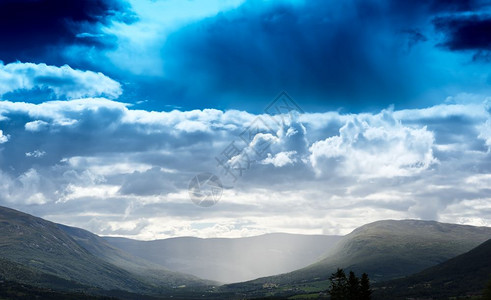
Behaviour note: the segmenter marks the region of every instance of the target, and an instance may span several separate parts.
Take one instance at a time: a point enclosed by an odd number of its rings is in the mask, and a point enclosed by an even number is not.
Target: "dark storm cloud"
[[[168,37],[162,53],[166,61],[165,68],[168,75],[163,85],[172,87],[172,96],[192,102],[207,97],[224,106],[234,98],[233,107],[248,106],[257,99],[264,101],[264,95],[274,95],[280,90],[286,89],[297,98],[303,100],[308,110],[315,109],[315,105],[332,108],[344,107],[349,110],[381,108],[394,103],[401,106],[414,105],[427,89],[443,84],[442,69],[428,60],[427,53],[440,50],[432,21],[440,15],[455,15],[474,11],[486,6],[478,1],[392,1],[354,0],[341,3],[326,1],[318,1],[299,4],[277,2],[265,4],[257,1],[248,1],[236,10],[224,12],[182,28]],[[447,48],[485,46],[491,39],[485,37],[487,26],[481,19],[477,24],[438,25],[436,29],[447,37]],[[416,46],[421,44],[425,47],[412,52]]]
[[[58,48],[66,45],[76,43],[100,47],[106,47],[111,46],[112,38],[102,34],[100,26],[109,24],[110,20],[117,20],[123,22],[131,22],[136,17],[131,13],[129,5],[119,0],[74,0],[70,1],[60,0],[5,0],[0,2],[0,39],[3,46],[0,49],[0,60],[7,62],[18,60],[27,61],[36,61],[44,58],[43,62],[49,62],[57,57]]]
[[[285,4],[258,5],[258,2],[250,1],[236,11],[221,14],[189,26],[170,36],[164,50],[164,56],[175,58],[168,65],[172,74],[178,74],[173,78],[194,78],[193,89],[188,91],[192,98],[212,90],[219,90],[222,96],[238,96],[243,93],[250,98],[273,95],[284,88],[301,99],[311,99],[322,95],[327,101],[348,98],[353,102],[365,102],[368,95],[379,98],[386,99],[406,89],[392,77],[384,74],[401,73],[402,69],[397,63],[390,65],[378,63],[378,57],[382,55],[384,45],[383,37],[377,29],[381,24],[376,20],[384,15],[378,4],[371,7],[359,5],[359,11],[350,6],[358,5],[352,1],[338,7],[326,2],[317,2],[304,6],[292,6]],[[393,57],[394,53],[385,53],[388,57]]]
[[[472,16],[467,16],[443,18],[437,18],[434,22],[436,28],[445,33],[446,36],[442,46],[446,47],[451,50],[491,50],[491,15],[478,16],[474,15]]]

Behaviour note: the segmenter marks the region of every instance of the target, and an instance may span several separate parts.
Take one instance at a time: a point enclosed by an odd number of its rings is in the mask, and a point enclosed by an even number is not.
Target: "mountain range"
[[[261,278],[254,280],[225,286],[222,290],[239,292],[256,297],[267,295],[286,296],[296,291],[327,290],[327,278],[339,268],[352,271],[358,274],[367,273],[373,283],[404,277],[418,272],[446,261],[470,250],[491,238],[491,228],[441,223],[433,221],[407,220],[388,220],[375,222],[360,227],[342,238],[320,261],[298,270],[283,274]]]
[[[32,295],[45,295],[40,299],[75,299],[111,297],[125,299],[200,299],[207,298],[218,299],[272,297],[316,297],[328,288],[328,278],[338,267],[358,274],[368,273],[374,289],[374,299],[404,299],[412,297],[446,297],[479,294],[491,274],[491,228],[441,223],[433,221],[405,220],[398,221],[392,220],[379,221],[362,226],[345,236],[270,234],[248,238],[228,239],[202,239],[187,237],[150,241],[139,241],[121,238],[101,237],[82,229],[54,223],[5,207],[0,208],[0,299],[30,299]],[[267,276],[247,281],[223,285],[219,282],[232,282],[250,279],[263,274]]]
[[[166,268],[208,279],[226,283],[244,281],[271,275],[293,271],[315,262],[341,239],[341,236],[314,235],[302,235],[277,233],[245,238],[213,238],[205,239],[190,237],[183,237],[149,241],[140,241],[122,238],[107,237],[103,238],[112,245],[133,255],[158,264]]]

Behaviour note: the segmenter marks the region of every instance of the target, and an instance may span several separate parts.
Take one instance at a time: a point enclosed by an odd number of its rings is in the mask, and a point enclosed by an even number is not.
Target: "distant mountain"
[[[423,270],[457,256],[468,251],[491,238],[491,228],[439,223],[432,221],[404,220],[400,221],[389,220],[376,222],[359,227],[344,237],[328,252],[322,260],[309,266],[293,272],[259,279],[247,282],[229,285],[223,288],[243,292],[254,291],[255,295],[261,295],[258,291],[264,286],[278,286],[277,291],[281,291],[285,287],[290,290],[299,285],[305,286],[312,283],[325,281],[338,267],[353,271],[358,274],[364,272],[368,273],[373,283],[406,276]],[[319,283],[313,284],[320,288],[327,288],[327,281],[321,287]],[[271,288],[267,291],[263,289],[264,292],[272,293]]]
[[[382,283],[376,286],[376,294],[377,299],[405,299],[409,297],[430,297],[434,299],[447,299],[451,297],[471,295],[479,295],[482,291],[489,280],[491,280],[491,240],[489,240],[468,252],[451,259],[447,261],[405,278]]]
[[[276,233],[244,238],[215,238],[205,239],[189,237],[184,237],[150,241],[140,241],[122,238],[107,237],[103,238],[112,245],[134,255],[173,270],[198,276],[204,278],[227,283],[249,280],[260,277],[292,271],[310,264],[319,259],[325,252],[333,247],[342,238],[338,236],[314,235],[305,235]]]
[[[0,279],[33,285],[74,290],[118,290],[142,293],[160,293],[173,288],[177,285],[186,285],[205,286],[205,282],[191,276],[178,274],[150,264],[114,248],[95,235],[83,230],[60,225],[17,211],[0,206],[0,273]]]

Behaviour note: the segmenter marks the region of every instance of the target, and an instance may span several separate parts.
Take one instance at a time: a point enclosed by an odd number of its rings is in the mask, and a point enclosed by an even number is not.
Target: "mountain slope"
[[[316,272],[320,275],[327,268],[333,269],[338,266],[351,269],[357,272],[367,272],[374,281],[380,281],[400,277],[417,272],[447,260],[472,249],[478,245],[491,238],[491,228],[441,223],[433,221],[405,220],[399,221],[390,220],[376,222],[359,227],[349,234],[332,249],[323,260],[305,269],[308,272]]]
[[[145,282],[149,282],[153,285],[177,286],[184,285],[189,286],[203,286],[206,284],[217,284],[213,282],[202,280],[194,276],[180,273],[168,270],[161,266],[130,254],[111,245],[104,239],[88,231],[78,228],[57,224],[57,226],[65,232],[80,245],[93,255],[107,262],[144,278]]]
[[[487,240],[491,237],[491,228],[439,223],[432,221],[404,220],[399,221],[388,220],[371,223],[358,228],[346,236],[318,262],[302,269],[281,275],[262,278],[248,282],[230,285],[224,288],[244,292],[253,290],[256,296],[261,294],[256,292],[261,289],[264,284],[278,284],[280,288],[301,283],[305,285],[309,283],[326,280],[338,267],[353,271],[358,274],[364,272],[368,273],[372,282],[378,282],[404,276],[415,273],[466,252]],[[328,287],[325,282],[324,289]]]
[[[4,280],[9,280],[36,285],[60,281],[61,286],[72,288],[70,284],[89,286],[101,289],[113,289],[145,293],[154,293],[173,286],[177,280],[182,284],[187,284],[191,282],[189,276],[180,276],[169,272],[173,281],[167,282],[165,278],[170,278],[163,275],[158,283],[133,272],[128,268],[124,269],[111,263],[101,255],[97,257],[81,245],[57,224],[17,211],[4,207],[0,207],[0,253],[1,260],[0,271]]]
[[[444,298],[459,296],[472,295],[480,294],[486,284],[491,278],[491,240],[489,240],[468,252],[408,277],[383,283],[377,286],[376,294],[377,298],[386,299],[404,299],[407,297],[421,297]]]
[[[194,275],[205,278],[222,282],[234,282],[248,280],[264,276],[282,273],[294,270],[315,262],[325,251],[333,247],[341,237],[337,236],[284,234],[277,233],[245,238],[237,238],[233,239],[219,238],[204,239],[187,237],[150,241],[142,241],[120,238],[104,237],[110,244],[125,251],[173,270]]]

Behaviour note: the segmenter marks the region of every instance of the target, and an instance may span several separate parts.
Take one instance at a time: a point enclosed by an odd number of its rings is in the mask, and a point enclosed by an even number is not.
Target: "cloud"
[[[25,129],[28,131],[36,132],[47,128],[48,127],[48,123],[44,121],[38,120],[30,122],[29,122],[25,124]]]
[[[485,15],[470,15],[451,17],[441,17],[434,20],[435,27],[446,34],[446,40],[441,44],[451,50],[491,50],[491,42],[488,34],[491,29],[491,15]]]
[[[35,89],[52,91],[56,98],[66,98],[71,99],[75,98],[88,97],[105,96],[111,98],[116,98],[120,96],[122,92],[121,85],[115,81],[101,73],[97,73],[90,71],[84,71],[73,69],[67,65],[61,67],[51,66],[44,64],[22,63],[18,62],[5,65],[0,61],[0,95],[4,95],[9,93]]]
[[[377,115],[363,115],[355,117],[340,128],[339,135],[330,137],[324,140],[313,143],[310,149],[311,153],[310,160],[312,165],[318,174],[328,171],[330,176],[336,176],[333,174],[340,174],[344,176],[383,177],[410,176],[427,169],[437,161],[433,155],[434,137],[432,132],[428,131],[426,127],[412,128],[404,126],[386,110]]]
[[[59,65],[68,64],[74,68],[97,70],[124,84],[125,92],[119,99],[147,110],[165,110],[177,100],[184,110],[214,107],[260,112],[264,107],[264,99],[285,89],[303,101],[302,106],[306,111],[343,109],[354,112],[379,110],[394,104],[399,108],[411,108],[437,104],[440,99],[462,92],[487,93],[490,89],[488,74],[489,51],[485,49],[489,6],[483,1],[419,1],[401,2],[370,0],[347,0],[340,6],[329,1],[273,1],[241,0],[213,1],[203,4],[198,1],[156,1],[78,0],[69,5],[59,0],[3,1],[0,10],[7,18],[0,18],[0,37],[11,43],[0,50],[0,59],[9,62],[19,60]],[[25,14],[26,18],[11,18],[19,12]],[[30,95],[40,101],[42,96],[37,92]],[[50,22],[38,22],[41,15]]]
[[[46,152],[38,150],[35,150],[31,152],[27,152],[25,153],[26,157],[40,158],[41,157],[47,154],[46,153]]]
[[[110,36],[105,34],[101,28],[113,22],[131,23],[135,18],[129,6],[125,1],[113,0],[76,0],[68,2],[61,0],[24,0],[14,1],[8,0],[0,2],[0,39],[4,42],[8,42],[9,46],[0,48],[0,59],[9,62],[20,60],[38,60],[43,57],[52,63],[58,63],[63,52],[59,48],[69,44],[82,44],[94,47],[111,47]]]
[[[9,136],[4,135],[2,130],[0,130],[0,144],[6,143],[9,139]]]
[[[275,166],[276,167],[282,167],[286,165],[293,164],[296,160],[293,158],[296,153],[295,151],[290,151],[288,152],[280,152],[276,154],[273,156],[269,153],[268,152],[268,157],[264,159],[261,163],[264,164],[271,164]]]
[[[344,233],[368,221],[387,218],[427,218],[449,221],[491,224],[491,219],[469,206],[489,197],[488,178],[491,171],[489,144],[489,108],[485,103],[436,105],[425,109],[386,110],[376,113],[343,114],[339,112],[307,113],[296,116],[285,115],[285,123],[280,126],[267,115],[234,110],[224,111],[215,109],[161,112],[138,110],[127,104],[102,98],[36,103],[0,101],[0,125],[3,136],[9,136],[8,142],[1,143],[0,203],[60,222],[89,229],[101,234],[114,234],[140,238],[161,238],[176,235],[219,236],[238,236],[275,231],[310,233],[321,233],[334,225],[336,232]],[[251,165],[233,182],[228,182],[219,203],[208,209],[197,207],[189,199],[188,186],[192,177],[201,172],[213,172],[225,183],[227,176],[215,160],[232,142],[252,159]],[[248,144],[240,137],[262,119],[261,131],[252,130]],[[458,215],[458,208],[466,208],[465,215]]]
[[[163,74],[158,87],[165,86],[169,98],[179,97],[185,107],[195,105],[204,95],[223,106],[251,110],[251,103],[257,106],[258,100],[284,89],[304,100],[305,109],[314,110],[320,106],[332,109],[344,108],[354,112],[361,108],[380,109],[392,104],[405,107],[413,107],[423,103],[436,104],[435,99],[455,94],[455,90],[471,92],[480,89],[490,90],[488,86],[479,75],[467,84],[468,78],[478,69],[478,74],[487,73],[484,66],[462,64],[462,57],[473,57],[457,50],[465,48],[482,49],[487,42],[485,16],[475,19],[461,16],[471,10],[475,12],[486,9],[486,5],[478,1],[421,1],[401,2],[362,0],[345,1],[341,6],[326,1],[310,2],[277,1],[267,3],[251,0],[238,7],[184,26],[171,33],[163,43],[161,53]],[[146,95],[151,96],[153,92],[162,93],[156,86],[148,85]],[[462,73],[449,74],[442,66],[460,69]],[[196,78],[191,85],[186,79],[191,77]]]

